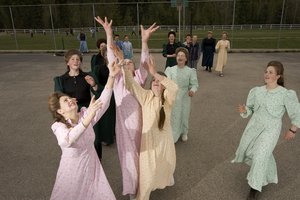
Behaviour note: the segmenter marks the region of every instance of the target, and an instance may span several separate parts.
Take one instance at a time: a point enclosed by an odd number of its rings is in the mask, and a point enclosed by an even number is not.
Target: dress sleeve
[[[291,119],[291,123],[295,126],[299,128],[300,128],[300,106],[298,98],[295,91],[291,90],[288,90],[286,95],[284,99],[284,104],[289,117]]]
[[[231,41],[227,40],[227,46],[228,44],[227,49],[227,51],[230,50],[230,42]]]
[[[190,77],[189,82],[189,89],[195,93],[197,90],[199,86],[198,82],[196,69],[193,69],[192,68]]]
[[[220,41],[218,41],[215,47],[216,52],[219,50],[220,46]]]
[[[165,86],[166,90],[165,88],[165,93],[164,93],[166,101],[171,105],[175,102],[177,93],[178,91],[178,87],[176,83],[170,79],[166,77],[164,77],[164,78],[161,82],[161,84]]]
[[[109,107],[112,94],[112,89],[108,89],[106,88],[102,91],[101,96],[95,101],[100,101],[104,104],[102,104],[102,108],[97,111],[95,116],[91,123],[92,123],[93,126],[97,123],[106,111],[108,108]]]
[[[55,122],[51,127],[53,132],[56,136],[58,141],[59,146],[64,147],[71,147],[72,144],[76,142],[78,138],[82,135],[85,130],[86,129],[82,123],[80,123],[74,127],[73,128],[69,128],[64,124],[60,122]]]
[[[164,73],[166,74],[169,79],[172,79],[171,74],[171,69],[173,68],[168,67],[166,68]]]
[[[130,70],[124,69],[125,76],[124,81],[125,87],[136,97],[138,101],[141,105],[145,102],[147,93],[147,90],[143,89],[142,86],[137,83],[134,79]]]
[[[146,81],[148,76],[148,71],[145,69],[144,64],[145,66],[145,62],[147,62],[150,56],[149,53],[149,49],[148,49],[144,51],[143,50],[141,54],[140,67],[136,70],[135,71],[135,78],[134,78],[139,84],[143,86],[144,85]]]
[[[246,105],[246,112],[244,113],[240,113],[240,114],[242,118],[246,118],[252,114],[253,114],[254,111],[255,97],[256,88],[252,88],[254,89],[251,89],[248,95]]]
[[[63,88],[61,78],[59,76],[55,76],[53,80],[54,80],[54,92],[63,92]]]

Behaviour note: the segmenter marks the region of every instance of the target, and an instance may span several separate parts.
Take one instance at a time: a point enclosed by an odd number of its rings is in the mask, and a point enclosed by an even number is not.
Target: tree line
[[[142,0],[138,1],[120,0],[111,1],[99,0],[90,0],[88,5],[87,1],[79,0],[23,0],[2,0],[0,3],[0,29],[12,29],[11,15],[9,7],[10,4],[14,22],[15,28],[20,29],[51,29],[51,11],[54,26],[55,28],[84,27],[90,27],[94,26],[93,13],[94,8],[95,15],[106,16],[113,19],[115,26],[132,26],[137,25],[139,15],[139,23],[147,25],[156,22],[162,25],[173,25],[178,24],[178,12],[176,7],[171,7],[171,1],[158,1]],[[280,23],[283,4],[283,0],[236,0],[234,24],[278,24]],[[184,13],[185,15],[185,24],[202,25],[230,25],[233,21],[233,1],[205,1],[199,2],[193,1],[189,1]],[[283,24],[300,24],[300,8],[298,8],[300,4],[300,0],[285,0]],[[95,3],[93,8],[92,3]]]

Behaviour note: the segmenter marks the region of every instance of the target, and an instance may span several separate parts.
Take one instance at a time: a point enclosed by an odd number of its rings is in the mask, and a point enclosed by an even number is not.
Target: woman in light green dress
[[[276,145],[281,132],[282,122],[282,118],[286,110],[287,112],[292,124],[290,129],[286,133],[284,138],[288,140],[293,139],[297,130],[300,126],[300,108],[298,99],[295,91],[284,88],[283,73],[284,69],[281,63],[277,61],[272,61],[268,63],[264,77],[265,85],[260,87],[256,87],[250,90],[246,105],[239,105],[239,111],[242,117],[245,118],[253,114],[244,132],[237,150],[235,159],[231,162],[243,162],[247,164],[251,167],[247,177],[248,183],[251,188],[247,199],[258,199],[258,194],[262,191],[262,187],[270,183],[278,183],[276,163],[272,153]]]
[[[193,68],[191,68],[186,65],[189,57],[188,52],[186,48],[181,47],[176,49],[176,60],[178,64],[172,67],[166,68],[165,74],[178,85],[179,89],[176,99],[176,101],[173,107],[171,120],[172,130],[174,141],[175,144],[178,140],[181,135],[183,141],[187,141],[188,137],[187,137],[189,126],[189,119],[191,107],[191,97],[193,97],[198,88],[198,82],[196,70]]]

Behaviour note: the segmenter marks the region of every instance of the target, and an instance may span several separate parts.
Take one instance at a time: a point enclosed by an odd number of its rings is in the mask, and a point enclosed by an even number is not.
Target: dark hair
[[[186,37],[190,36],[191,38],[191,34],[186,34]]]
[[[99,49],[101,44],[103,43],[107,44],[107,43],[106,39],[102,38],[101,38],[97,40],[96,44],[98,49]]]
[[[176,33],[174,31],[170,31],[169,33],[168,31],[168,38],[171,34],[175,35],[173,36],[176,37]]]
[[[68,50],[65,54],[64,58],[66,63],[68,63],[68,62],[73,55],[78,55],[80,59],[81,63],[83,59],[81,52],[75,49],[70,49],[72,50]],[[69,70],[69,66],[67,66],[68,71]]]
[[[60,106],[60,101],[59,103],[60,98],[64,96],[69,96],[65,94],[60,92],[56,92],[52,94],[48,97],[48,108],[51,113],[53,118],[55,122],[61,122],[65,124],[69,129],[71,126],[65,119],[62,115],[57,112],[61,107]]]
[[[124,35],[124,39],[126,37],[130,37],[128,35]]]
[[[119,37],[119,34],[114,34],[114,37]]]
[[[277,81],[277,84],[283,87],[284,87],[284,68],[282,63],[278,61],[270,61],[267,65],[267,67],[271,67],[270,66],[274,67],[275,70],[277,75],[280,75],[280,77]]]
[[[179,52],[183,52],[185,54],[187,61],[184,63],[187,64],[188,63],[189,55],[189,53],[187,49],[183,47],[178,47],[180,48],[177,48],[175,52],[176,55],[176,57]]]
[[[165,101],[164,93],[164,89],[161,95],[162,103],[159,113],[158,127],[160,131],[161,130],[162,130],[164,126],[165,119],[166,115],[165,117],[164,105]],[[163,76],[167,77],[165,73],[160,71],[157,72],[157,73]]]

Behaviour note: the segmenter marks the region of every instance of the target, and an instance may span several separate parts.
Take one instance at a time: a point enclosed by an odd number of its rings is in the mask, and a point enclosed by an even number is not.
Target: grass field
[[[281,30],[280,39],[279,39],[279,30],[234,30],[233,32],[229,29],[229,39],[230,39],[234,49],[276,49],[279,41],[279,48],[286,49],[300,49],[300,30]],[[41,34],[34,34],[33,38],[30,37],[29,33],[26,34],[22,33],[17,33],[18,50],[51,50],[55,49],[54,44],[53,36],[49,33],[45,35]],[[75,48],[75,49],[79,48],[79,42],[75,36],[67,36],[63,33],[60,34],[56,33],[55,36],[57,50],[70,49]],[[149,48],[158,49],[162,48],[162,45],[167,42],[167,31],[157,31],[152,37],[149,43]],[[4,33],[0,33],[0,50],[16,50],[15,36]],[[96,38],[91,38],[91,34],[87,33],[88,38],[87,40],[89,49],[96,49]],[[139,41],[137,37],[133,35],[130,39],[134,48],[139,48]],[[206,31],[200,30],[192,32],[196,34],[200,40],[206,36]],[[214,38],[219,39],[221,34],[222,30],[214,30]],[[104,32],[97,32],[97,38],[105,37]],[[117,32],[122,37],[126,34],[130,35],[132,32]]]

